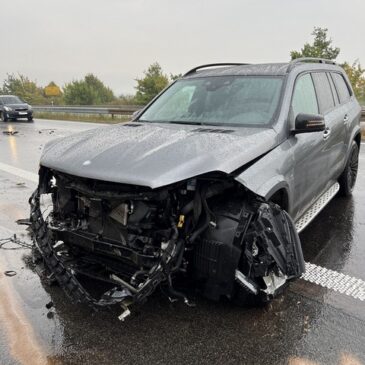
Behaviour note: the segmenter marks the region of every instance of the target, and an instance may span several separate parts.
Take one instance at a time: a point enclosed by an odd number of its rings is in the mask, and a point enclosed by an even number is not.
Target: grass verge
[[[82,114],[61,113],[41,112],[34,112],[34,118],[37,119],[61,120],[68,121],[84,122],[101,123],[114,124],[122,122],[126,122],[130,120],[132,116],[126,116],[122,115],[114,116],[114,118],[108,115]]]

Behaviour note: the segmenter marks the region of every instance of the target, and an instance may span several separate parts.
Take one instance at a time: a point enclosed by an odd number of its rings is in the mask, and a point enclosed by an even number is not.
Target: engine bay
[[[159,285],[164,287],[163,292],[172,300],[182,300],[189,305],[193,304],[186,293],[176,288],[177,279],[185,281],[198,292],[215,301],[225,297],[230,299],[254,296],[269,301],[289,279],[300,277],[304,270],[304,262],[299,239],[290,216],[277,205],[260,198],[225,174],[219,173],[203,175],[157,189],[81,178],[41,167],[39,186],[30,199],[32,228],[36,245],[46,266],[69,296],[78,302],[86,302],[94,306],[105,306],[119,303],[123,306],[122,320],[130,313],[129,306],[144,303]],[[102,283],[100,295],[95,296],[84,283],[85,276],[93,283]],[[50,196],[52,208],[46,216],[41,210],[42,196]]]

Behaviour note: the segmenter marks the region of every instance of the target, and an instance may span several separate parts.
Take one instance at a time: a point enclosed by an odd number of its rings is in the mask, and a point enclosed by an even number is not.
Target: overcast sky
[[[365,0],[359,0],[227,0],[223,1],[213,0],[70,0],[0,0],[1,17],[0,24],[0,84],[8,73],[22,73],[44,85],[52,80],[61,85],[71,80],[81,78],[87,73],[94,73],[117,93],[134,93],[135,78],[141,76],[152,62],[158,61],[166,73],[182,73],[196,65],[215,62],[276,62],[288,60],[290,50],[301,48],[305,42],[312,40],[310,34],[315,26],[327,27],[335,46],[342,48],[338,61],[359,59],[365,65]]]

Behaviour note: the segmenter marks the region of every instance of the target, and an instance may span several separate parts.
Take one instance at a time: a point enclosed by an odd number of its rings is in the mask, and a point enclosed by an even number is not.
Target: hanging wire
[[[0,249],[7,250],[16,250],[25,248],[30,249],[33,247],[33,244],[28,243],[23,240],[19,239],[15,233],[14,235],[7,238],[4,238],[0,239]],[[4,247],[9,245],[10,244],[16,245],[17,246],[6,247]]]

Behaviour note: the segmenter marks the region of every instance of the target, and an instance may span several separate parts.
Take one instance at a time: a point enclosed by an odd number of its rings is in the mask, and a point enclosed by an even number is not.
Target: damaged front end
[[[181,299],[187,304],[192,304],[185,293],[176,289],[180,277],[209,298],[217,301],[222,297],[243,301],[251,297],[267,300],[274,296],[288,280],[299,277],[305,271],[300,242],[293,223],[288,214],[273,203],[264,201],[224,174],[208,174],[160,188],[154,189],[76,177],[41,167],[39,186],[30,199],[32,227],[36,244],[46,265],[69,296],[78,302],[85,302],[94,306],[104,306],[120,303],[124,309],[120,319],[124,319],[129,313],[128,305],[144,303],[159,285],[170,299]],[[42,210],[42,199],[48,196],[52,210],[46,215]]]

